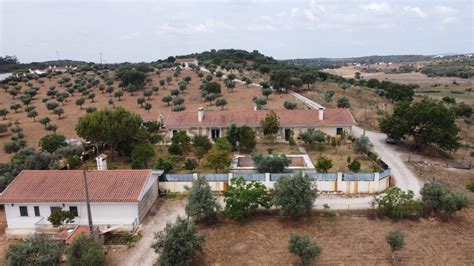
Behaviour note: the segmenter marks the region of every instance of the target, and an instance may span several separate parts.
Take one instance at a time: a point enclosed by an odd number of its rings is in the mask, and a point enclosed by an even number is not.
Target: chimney
[[[319,120],[322,121],[324,118],[324,108],[321,107],[319,108],[318,109]]]
[[[103,154],[100,154],[100,155],[96,157],[97,167],[98,170],[107,170],[107,163],[106,158],[107,160],[107,155]]]
[[[198,108],[198,122],[202,122],[204,117],[204,111],[203,107],[199,107],[201,108]]]

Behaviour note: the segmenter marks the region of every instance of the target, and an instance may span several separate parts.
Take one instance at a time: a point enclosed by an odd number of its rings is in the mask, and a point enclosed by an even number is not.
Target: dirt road
[[[154,243],[154,233],[161,231],[165,228],[167,222],[174,222],[177,216],[185,216],[184,207],[184,201],[180,200],[166,200],[155,215],[149,217],[149,219],[141,229],[142,238],[137,242],[135,246],[118,254],[115,254],[113,260],[109,265],[121,265],[128,266],[143,265],[141,266],[153,265],[157,262],[158,256],[151,247],[152,243]]]

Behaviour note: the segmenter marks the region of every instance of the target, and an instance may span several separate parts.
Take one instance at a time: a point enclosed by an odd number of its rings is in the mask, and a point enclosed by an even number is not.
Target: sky
[[[48,60],[67,59],[100,62],[100,52],[104,61],[108,63],[127,62],[147,62],[172,56],[217,49],[229,48],[255,50],[278,59],[327,57],[334,58],[375,55],[465,53],[474,52],[474,0],[399,0],[395,1],[333,0],[278,1],[268,0],[135,0],[97,0],[93,1],[65,0],[0,0],[0,56],[16,55],[21,62],[43,61]]]

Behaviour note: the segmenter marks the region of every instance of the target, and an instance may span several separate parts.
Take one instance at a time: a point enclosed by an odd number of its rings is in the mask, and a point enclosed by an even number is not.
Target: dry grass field
[[[32,80],[33,85],[40,87],[39,93],[32,100],[31,105],[37,106],[38,118],[48,116],[59,127],[57,133],[62,134],[68,138],[78,137],[75,131],[75,126],[79,118],[86,114],[85,108],[90,107],[96,107],[97,109],[110,108],[108,101],[110,97],[107,93],[101,93],[97,88],[93,89],[96,96],[93,103],[88,98],[81,111],[75,104],[75,100],[81,96],[77,93],[67,99],[64,106],[60,106],[65,112],[60,119],[50,111],[47,110],[45,104],[41,101],[46,95],[47,91],[50,86],[56,86],[57,90],[61,92],[65,89],[56,83],[60,79],[60,75],[49,80],[43,77],[44,83],[41,84],[36,81]],[[170,90],[176,87],[179,81],[184,77],[189,75],[193,78],[182,96],[185,98],[186,111],[196,110],[202,106],[209,110],[220,110],[221,107],[211,106],[206,102],[201,99],[199,89],[200,81],[198,76],[190,70],[183,70],[178,80],[174,78],[171,83],[163,88],[161,86],[158,95],[153,95],[150,100],[146,100],[153,105],[150,113],[158,117],[161,113],[165,118],[171,112],[171,108],[161,101],[162,97],[170,94]],[[254,104],[252,100],[254,96],[262,97],[260,88],[252,86],[248,88],[244,85],[237,83],[233,92],[229,92],[225,87],[222,80],[214,79],[222,84],[222,97],[226,99],[228,103],[225,108],[229,110],[252,110]],[[11,110],[6,120],[0,121],[0,123],[13,122],[19,120],[29,147],[37,147],[40,138],[48,133],[40,123],[34,122],[32,118],[27,118],[27,113],[20,109],[17,114]],[[121,101],[114,99],[116,106],[121,106],[133,112],[140,114],[144,114],[147,112],[137,104],[137,98],[143,95],[141,90],[132,96],[127,93],[124,94]],[[266,107],[272,109],[283,109],[283,103],[287,100],[296,101],[293,97],[286,94],[272,94],[269,98],[268,103]],[[14,100],[5,90],[0,90],[0,109],[5,108],[9,109],[13,102],[21,103],[18,95]],[[154,73],[148,73],[152,79],[151,84],[147,84],[146,87],[159,86],[159,80],[172,75],[171,70],[165,70],[158,76]],[[10,141],[10,136],[2,136],[0,139],[0,162],[7,161],[10,156],[3,151],[3,147],[6,142]],[[118,90],[118,81],[113,84],[115,90]],[[23,91],[27,85],[21,83]]]
[[[373,90],[368,88],[355,86],[344,90],[336,83],[322,82],[317,82],[310,90],[301,92],[301,94],[321,104],[326,107],[336,107],[337,99],[343,97],[347,97],[349,100],[351,105],[350,109],[357,123],[362,126],[365,124],[367,129],[378,129],[378,120],[386,114],[392,112],[393,108],[393,103],[389,100],[383,97],[378,96]],[[331,90],[335,92],[335,94],[331,102],[326,102],[324,96],[325,92]]]
[[[310,236],[311,240],[317,242],[322,248],[321,256],[316,260],[315,264],[320,265],[390,265],[390,254],[389,247],[385,240],[385,235],[392,230],[401,230],[405,235],[405,247],[397,253],[398,263],[402,265],[471,265],[474,260],[474,241],[474,212],[471,208],[459,214],[449,222],[428,219],[395,221],[388,219],[371,219],[364,214],[346,213],[339,214],[334,218],[327,218],[320,212],[308,217],[295,220],[281,217],[273,213],[254,217],[245,222],[223,221],[212,227],[201,226],[201,231],[205,232],[207,239],[203,254],[196,260],[195,265],[299,265],[299,260],[288,252],[288,239],[293,232]]]

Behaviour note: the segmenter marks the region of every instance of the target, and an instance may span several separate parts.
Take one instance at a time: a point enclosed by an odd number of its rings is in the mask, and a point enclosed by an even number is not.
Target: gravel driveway
[[[134,266],[138,265],[143,266],[153,265],[158,261],[158,256],[151,247],[152,243],[154,243],[154,233],[161,231],[165,228],[167,222],[174,222],[178,215],[185,217],[184,205],[185,201],[183,200],[166,200],[155,215],[149,217],[141,229],[142,238],[137,242],[135,246],[127,250],[120,256],[123,259],[117,265]]]

